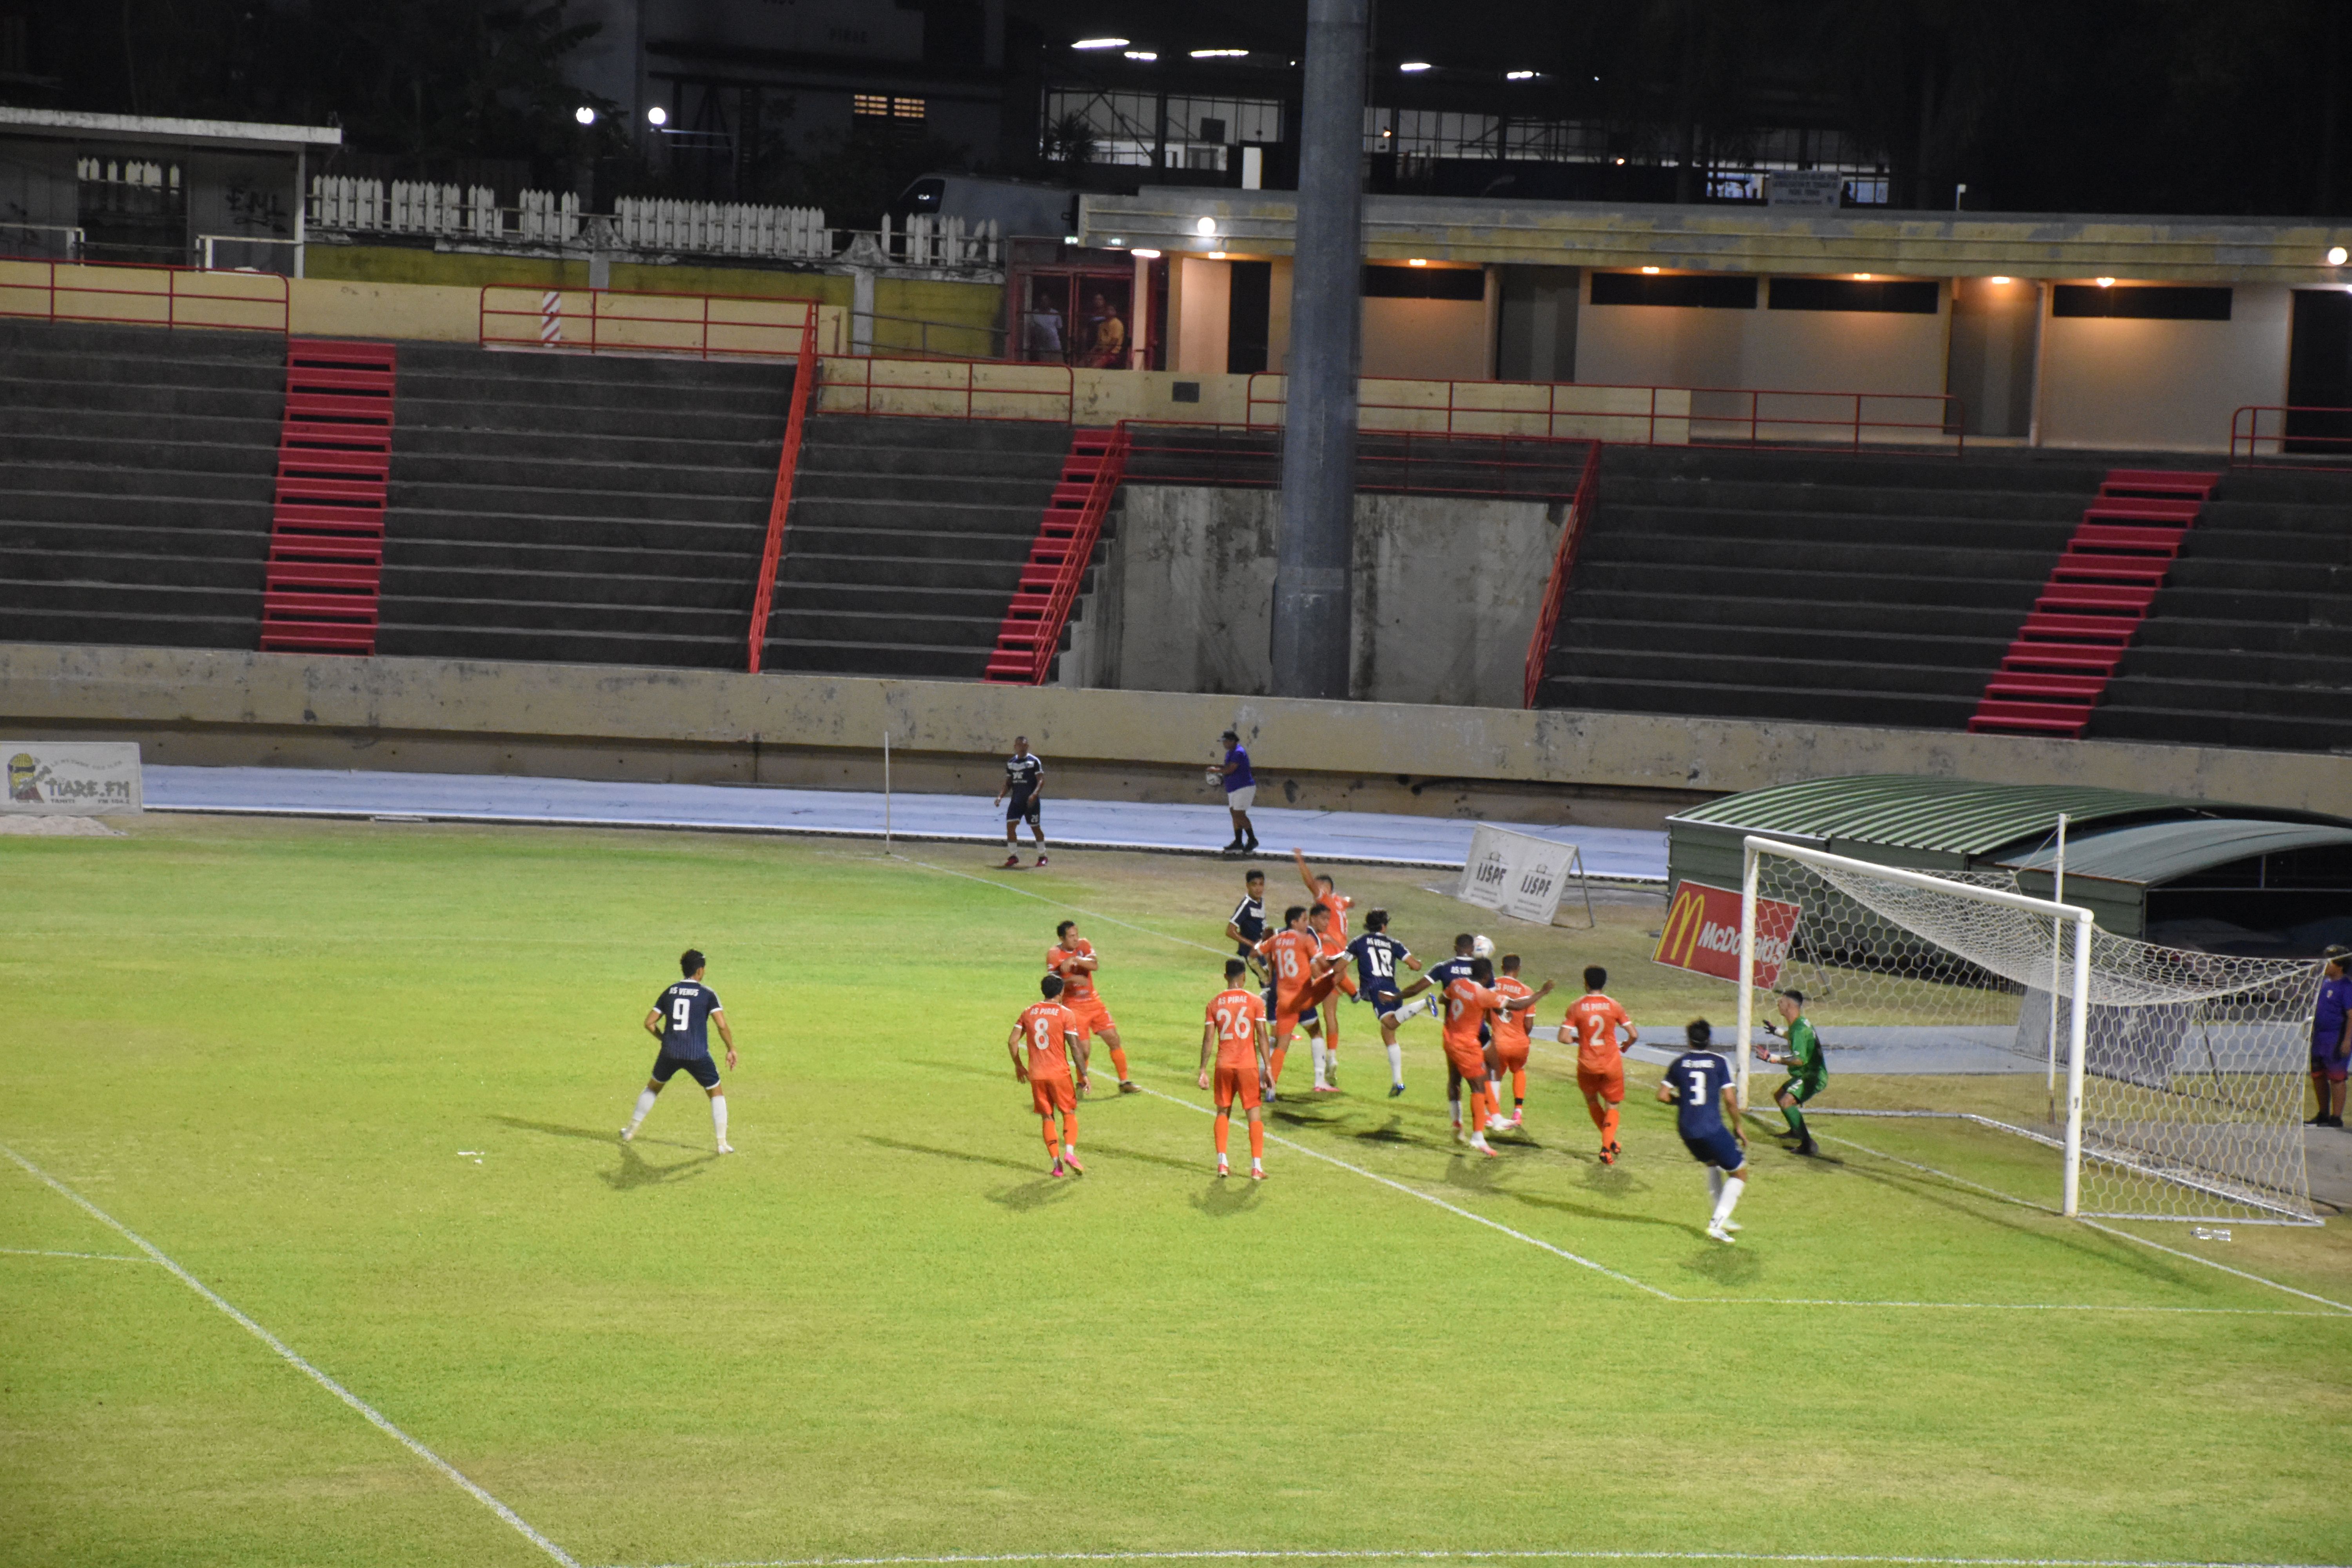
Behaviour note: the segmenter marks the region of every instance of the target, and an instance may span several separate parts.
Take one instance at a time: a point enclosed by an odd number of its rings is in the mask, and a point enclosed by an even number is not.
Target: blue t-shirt
[[[656,1000],[656,1008],[664,1016],[660,1054],[676,1059],[691,1060],[709,1056],[707,1033],[709,1017],[723,1009],[716,993],[697,981],[682,981],[667,988]]]
[[[1675,1088],[1678,1131],[1686,1141],[1712,1137],[1726,1131],[1721,1113],[1721,1094],[1734,1082],[1730,1063],[1712,1051],[1690,1050],[1678,1057],[1665,1070],[1665,1080]]]
[[[1226,793],[1231,793],[1254,784],[1254,776],[1246,750],[1237,744],[1228,750],[1224,759],[1225,764],[1234,770],[1224,776],[1223,783]]]
[[[1395,994],[1399,989],[1397,975],[1400,964],[1411,954],[1403,944],[1384,934],[1369,932],[1356,938],[1346,949],[1358,966],[1360,991],[1367,995]]]
[[[2312,1031],[2313,1048],[2334,1048],[2344,1039],[2348,1013],[2352,1013],[2352,977],[2322,981],[2317,995]]]

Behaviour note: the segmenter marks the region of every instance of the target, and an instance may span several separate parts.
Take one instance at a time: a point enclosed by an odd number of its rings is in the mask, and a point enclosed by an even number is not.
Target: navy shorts
[[[650,1074],[655,1083],[667,1083],[675,1073],[684,1070],[706,1089],[717,1088],[719,1082],[719,1074],[712,1058],[707,1054],[690,1058],[677,1058],[664,1054],[658,1056]]]
[[[1033,826],[1038,825],[1040,817],[1041,803],[1034,795],[1028,793],[1016,791],[1009,796],[1006,803],[1005,820],[1009,823],[1025,820]]]
[[[1400,990],[1391,989],[1377,993],[1361,992],[1357,999],[1371,1005],[1376,1016],[1386,1018],[1404,1005]]]
[[[1703,1163],[1717,1167],[1727,1172],[1736,1172],[1745,1164],[1747,1156],[1728,1129],[1719,1128],[1711,1134],[1697,1138],[1684,1135],[1683,1142],[1694,1158]]]
[[[2349,1075],[2347,1070],[2352,1067],[2352,1038],[2327,1045],[2315,1045],[2310,1051],[2310,1072],[2337,1081],[2345,1080]]]

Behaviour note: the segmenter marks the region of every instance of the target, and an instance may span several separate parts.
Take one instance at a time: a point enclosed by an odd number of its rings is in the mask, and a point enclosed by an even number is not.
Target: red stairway
[[[1123,426],[1114,429],[1077,429],[1001,627],[996,646],[982,678],[986,682],[1033,685],[1045,684],[1100,533],[1102,522],[1124,474],[1128,440]]]
[[[2182,542],[2221,477],[2218,473],[2111,469],[2053,571],[2016,640],[2011,645],[1967,727],[1972,732],[2055,734],[2078,739],[2177,557]]]
[[[396,353],[394,344],[289,338],[287,395],[278,453],[272,531],[266,572],[260,647],[266,651],[374,653],[393,426]]]

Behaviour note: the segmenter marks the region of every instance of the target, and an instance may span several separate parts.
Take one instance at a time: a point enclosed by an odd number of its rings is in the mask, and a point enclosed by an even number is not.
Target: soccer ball
[[[1494,942],[1490,938],[1483,934],[1474,936],[1472,952],[1474,957],[1483,959],[1493,959],[1496,951]]]
[[[1210,785],[1214,785],[1222,783],[1223,776],[1219,769],[1211,768],[1204,771],[1204,783]]]

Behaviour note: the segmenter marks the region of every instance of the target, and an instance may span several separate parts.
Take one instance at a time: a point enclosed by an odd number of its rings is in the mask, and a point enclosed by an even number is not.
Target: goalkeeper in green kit
[[[1779,1011],[1785,1025],[1785,1031],[1766,1025],[1767,1033],[1785,1040],[1787,1048],[1780,1053],[1760,1049],[1755,1054],[1766,1063],[1786,1066],[1790,1075],[1773,1096],[1788,1123],[1788,1134],[1800,1140],[1793,1152],[1807,1157],[1819,1153],[1800,1108],[1815,1097],[1827,1083],[1826,1065],[1818,1036],[1803,1013],[1804,994],[1793,989],[1780,993]]]

